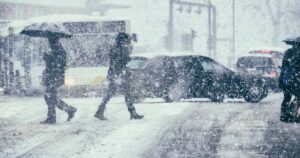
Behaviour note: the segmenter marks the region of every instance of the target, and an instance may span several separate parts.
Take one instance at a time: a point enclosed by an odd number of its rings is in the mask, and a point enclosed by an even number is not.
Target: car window
[[[215,70],[218,74],[222,74],[226,72],[227,71],[225,67],[217,63],[213,63],[213,67],[214,65]]]
[[[144,60],[134,59],[130,61],[127,65],[129,68],[134,69],[145,69],[146,65],[146,60]]]
[[[178,73],[186,74],[189,73],[192,68],[194,63],[193,62],[193,58],[191,57],[176,57],[178,58],[174,58],[174,60],[173,60],[175,68]]]
[[[272,58],[264,57],[241,57],[240,59],[239,57],[237,64],[237,68],[248,68],[265,67],[272,67],[274,66],[274,62],[273,62]]]
[[[207,61],[202,61],[202,64],[201,62],[204,71],[208,72],[212,72],[215,71],[214,66],[215,65],[211,62]]]
[[[163,59],[165,58],[162,57],[155,57],[148,61],[146,65],[147,69],[149,72],[150,73],[160,74],[163,73],[164,69],[164,63]]]

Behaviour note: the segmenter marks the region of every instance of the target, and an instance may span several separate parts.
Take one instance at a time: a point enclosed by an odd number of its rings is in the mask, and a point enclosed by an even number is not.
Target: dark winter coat
[[[292,48],[287,50],[285,53],[282,64],[282,69],[281,73],[279,77],[279,87],[286,91],[290,91],[293,94],[297,96],[300,96],[300,50],[295,47]]]
[[[49,40],[50,45],[51,49],[51,53],[49,54],[44,54],[43,59],[45,60],[46,64],[46,68],[43,73],[43,84],[46,86],[53,86],[58,87],[64,84],[64,78],[66,66],[66,52],[59,41],[57,40],[52,40],[54,41]]]
[[[130,60],[130,48],[128,47],[124,47],[117,45],[110,50],[109,57],[109,64],[108,77],[107,75],[108,80],[113,80],[117,77],[125,73],[130,73],[129,72],[126,66],[127,64]],[[125,75],[127,76],[129,74]]]

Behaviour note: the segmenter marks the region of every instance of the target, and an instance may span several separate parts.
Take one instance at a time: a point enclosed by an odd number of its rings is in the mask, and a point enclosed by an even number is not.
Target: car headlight
[[[105,82],[105,80],[106,78],[102,76],[98,76],[90,83],[93,85],[101,84],[101,83]]]
[[[75,85],[75,81],[72,77],[68,76],[66,78],[65,76],[65,81],[64,82],[66,86],[70,87]]]

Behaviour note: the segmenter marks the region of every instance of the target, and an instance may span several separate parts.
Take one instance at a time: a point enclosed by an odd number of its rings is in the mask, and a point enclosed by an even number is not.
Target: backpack
[[[282,81],[284,85],[291,93],[297,97],[300,97],[300,57],[297,52],[293,52],[295,53],[293,57],[291,58],[290,59],[290,65],[286,66],[283,71]]]
[[[291,73],[290,70],[291,72],[291,68],[288,66],[287,65],[283,71],[282,69],[283,73],[282,82],[284,85],[284,86],[288,87],[290,80],[289,81]]]

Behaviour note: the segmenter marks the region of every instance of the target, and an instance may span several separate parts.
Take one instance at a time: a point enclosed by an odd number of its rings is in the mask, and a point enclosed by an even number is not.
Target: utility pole
[[[235,39],[235,0],[232,0],[232,48],[233,58],[235,58],[236,54],[235,50],[236,52]]]
[[[213,31],[213,41],[212,39],[213,43],[213,57],[216,58],[217,56],[217,14],[216,7],[214,6],[212,6],[213,14],[213,27],[212,25]]]
[[[168,36],[166,40],[168,40],[167,42],[167,46],[170,51],[173,51],[173,36],[174,38],[173,32],[174,28],[173,27],[173,21],[174,13],[173,15],[174,4],[173,0],[169,0],[169,16],[168,31]]]
[[[211,30],[212,30],[211,27],[211,0],[209,0],[208,3],[208,41],[207,45],[208,43],[208,47],[209,57],[213,56],[212,55],[211,53],[212,47],[212,42],[211,44],[212,40],[212,36],[211,33],[212,35]]]

